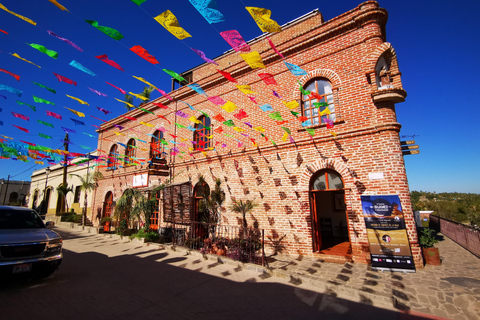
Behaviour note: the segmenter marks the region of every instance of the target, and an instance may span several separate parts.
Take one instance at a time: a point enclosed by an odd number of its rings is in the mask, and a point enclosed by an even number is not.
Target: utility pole
[[[65,185],[67,182],[67,158],[69,143],[69,138],[68,133],[65,134],[64,145],[64,150],[66,151],[64,154],[64,160],[63,177],[63,184]]]
[[[5,205],[6,198],[8,190],[9,182],[10,175],[8,175],[6,186],[4,197],[3,201],[3,205]]]

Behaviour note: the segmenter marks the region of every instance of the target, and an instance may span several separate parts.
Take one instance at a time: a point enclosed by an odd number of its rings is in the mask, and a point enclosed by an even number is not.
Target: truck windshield
[[[32,210],[31,211],[23,210],[0,210],[0,229],[18,229],[41,228],[46,228],[43,222],[36,212]]]

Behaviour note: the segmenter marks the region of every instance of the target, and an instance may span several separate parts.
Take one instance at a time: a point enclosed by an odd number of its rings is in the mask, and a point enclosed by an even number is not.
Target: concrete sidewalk
[[[145,244],[162,250],[174,251],[183,256],[191,256],[192,261],[200,257],[233,266],[256,271],[267,276],[277,277],[283,282],[287,282],[292,286],[314,288],[318,292],[324,292],[353,301],[369,305],[380,305],[393,310],[398,310],[402,312],[400,319],[420,319],[441,317],[449,319],[480,319],[480,260],[445,236],[443,241],[438,244],[442,260],[442,266],[432,266],[428,265],[414,273],[394,273],[373,271],[368,265],[351,263],[339,264],[325,262],[320,259],[304,257],[278,256],[272,257],[268,268],[252,264],[240,263],[227,258],[210,255],[206,255],[180,247],[173,248],[169,245]],[[83,229],[74,224],[61,223],[57,226],[62,229],[68,228],[80,232],[84,235],[89,231],[93,235],[98,236],[93,229]],[[108,234],[99,235],[109,238],[117,238],[120,236]]]

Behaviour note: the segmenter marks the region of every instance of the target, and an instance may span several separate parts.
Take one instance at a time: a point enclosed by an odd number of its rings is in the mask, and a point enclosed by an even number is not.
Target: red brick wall
[[[288,254],[313,255],[309,187],[310,179],[314,172],[328,167],[338,172],[344,181],[350,238],[355,261],[367,262],[369,258],[367,235],[363,219],[360,198],[361,194],[398,194],[401,200],[416,265],[421,268],[422,263],[416,235],[407,179],[399,139],[400,124],[396,122],[394,102],[373,103],[372,92],[376,92],[374,71],[377,59],[383,54],[392,66],[392,83],[397,90],[402,88],[396,55],[390,44],[384,43],[387,14],[376,2],[369,1],[346,13],[327,22],[318,13],[287,27],[280,33],[268,35],[288,61],[306,70],[308,75],[296,77],[290,73],[282,60],[271,48],[266,39],[258,39],[250,47],[262,56],[267,69],[252,70],[236,52],[230,52],[216,60],[220,65],[204,64],[193,70],[193,79],[211,96],[218,96],[237,105],[237,111],[228,113],[186,86],[169,93],[175,98],[174,103],[163,97],[157,100],[171,109],[161,109],[148,103],[142,107],[152,111],[155,115],[136,110],[130,111],[127,115],[136,117],[139,121],[129,121],[119,117],[103,125],[97,149],[108,152],[114,141],[125,144],[132,136],[150,142],[147,132],[151,134],[157,129],[138,123],[142,121],[165,129],[178,138],[166,134],[166,139],[184,143],[190,147],[193,133],[186,129],[175,127],[174,122],[186,126],[195,124],[174,114],[175,109],[200,118],[199,109],[213,117],[219,113],[231,120],[251,137],[245,137],[212,119],[212,130],[222,126],[226,133],[234,135],[234,138],[215,133],[211,140],[213,146],[218,142],[229,145],[223,149],[220,144],[213,151],[190,153],[187,147],[177,146],[182,152],[179,157],[168,156],[169,166],[174,169],[176,183],[192,180],[193,186],[202,174],[213,189],[215,177],[221,178],[227,197],[225,208],[230,205],[232,195],[238,199],[256,199],[260,204],[248,218],[250,224],[257,220],[259,227],[265,229],[266,236],[285,235],[284,243]],[[281,101],[301,100],[297,80],[304,84],[314,77],[323,77],[330,81],[336,93],[335,109],[337,114],[334,130],[338,136],[334,138],[325,125],[317,126],[313,140]],[[146,164],[108,171],[100,167],[105,176],[96,192],[95,207],[101,207],[106,193],[113,190],[115,201],[132,182],[132,175],[146,172]],[[267,102],[287,120],[295,143],[281,141],[284,131],[258,107]],[[215,70],[228,71],[242,85],[248,84],[256,94],[257,105]],[[238,225],[240,217],[225,209],[222,215],[222,223]],[[273,74],[278,85],[266,85],[257,74],[264,72]],[[148,158],[148,144],[139,142],[136,157]],[[276,144],[266,140],[242,122],[265,128],[264,134]],[[369,173],[384,172],[384,180],[369,180]],[[242,108],[250,117],[240,121],[233,117]],[[164,177],[150,177],[150,184],[155,185],[165,181]],[[272,89],[282,95],[283,100],[273,96]],[[186,102],[198,110],[193,111],[179,100]],[[167,117],[171,123],[158,118],[157,114]],[[238,149],[236,139],[242,141],[244,145]],[[124,126],[125,130],[118,130],[113,124]],[[124,148],[119,146],[120,153],[124,153]],[[249,138],[255,139],[255,146]]]

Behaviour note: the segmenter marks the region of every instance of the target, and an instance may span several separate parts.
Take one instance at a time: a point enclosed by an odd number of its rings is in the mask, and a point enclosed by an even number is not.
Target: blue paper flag
[[[71,66],[92,76],[96,76],[96,74],[92,72],[92,71],[85,67],[81,64],[78,62],[74,60],[73,59],[70,63]]]
[[[197,110],[189,104],[183,101],[179,100],[181,102],[185,104],[192,110]]]
[[[74,123],[76,125],[81,125],[85,126],[85,123],[81,121],[71,118],[70,118]]]
[[[216,0],[189,0],[190,2],[197,10],[207,21],[209,24],[222,22],[226,20],[225,19],[222,13],[218,10]]]
[[[65,127],[61,127],[62,129],[63,130],[67,133],[76,133],[76,131]]]
[[[265,112],[272,111],[274,110],[270,104],[265,104],[259,107]]]
[[[6,85],[0,84],[0,90],[4,90],[8,91],[12,93],[15,93],[18,97],[22,97],[21,96],[23,92],[23,91],[10,87]]]
[[[288,68],[291,73],[296,76],[307,75],[307,72],[298,66],[284,61],[284,62]]]
[[[190,84],[186,86],[190,87],[193,90],[202,95],[207,96],[207,95],[203,89],[197,84]]]

